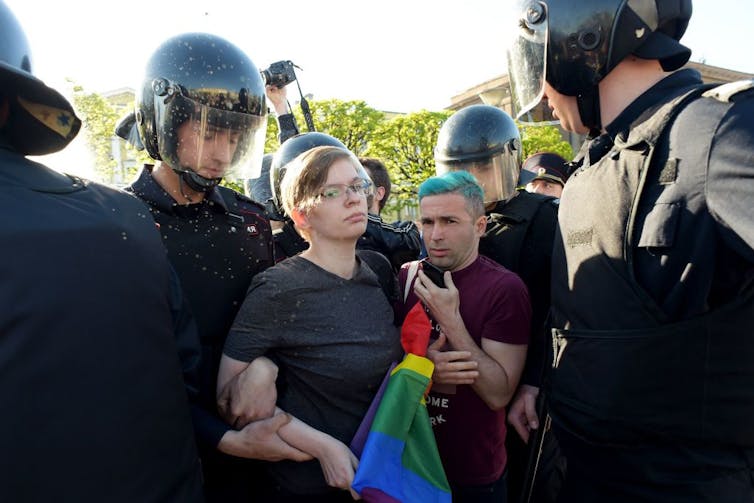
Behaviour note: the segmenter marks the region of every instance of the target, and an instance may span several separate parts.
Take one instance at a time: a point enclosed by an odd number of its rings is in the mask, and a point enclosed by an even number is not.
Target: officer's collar
[[[134,194],[148,202],[159,210],[166,213],[174,213],[177,208],[183,206],[176,203],[175,199],[168,194],[157,182],[153,177],[152,173],[154,166],[149,164],[145,164],[137,180],[132,183],[129,188]],[[210,207],[217,209],[217,211],[224,213],[228,213],[228,208],[217,187],[214,187],[206,193],[203,202],[188,206],[198,206],[205,202],[211,202]]]

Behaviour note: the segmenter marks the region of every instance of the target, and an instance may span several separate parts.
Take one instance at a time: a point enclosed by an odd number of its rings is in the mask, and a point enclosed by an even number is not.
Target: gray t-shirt
[[[255,276],[225,344],[224,354],[239,361],[250,361],[261,355],[273,356],[280,368],[278,406],[313,427],[349,444],[390,364],[402,357],[399,332],[393,323],[393,310],[381,288],[374,272],[362,260],[354,277],[347,280],[329,272],[298,255],[285,260]],[[303,463],[286,461],[270,464],[270,470],[277,481],[289,490],[304,494],[313,494],[328,489],[317,460]]]

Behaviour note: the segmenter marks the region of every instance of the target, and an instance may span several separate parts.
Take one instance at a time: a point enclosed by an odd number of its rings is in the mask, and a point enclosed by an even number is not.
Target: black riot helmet
[[[514,121],[505,111],[490,105],[473,105],[462,109],[449,117],[440,129],[435,150],[436,174],[440,175],[450,171],[465,170],[471,172],[483,187],[485,196],[485,203],[508,200],[515,192],[519,175],[521,155],[520,134]]]
[[[0,2],[0,96],[4,96],[8,101],[10,111],[7,124],[0,132],[16,151],[24,155],[43,155],[61,150],[72,141],[80,129],[81,123],[67,99],[35,77],[32,72],[31,55],[28,42],[20,23],[4,2]]]
[[[598,83],[626,57],[632,54],[642,59],[658,59],[665,71],[677,70],[688,61],[691,51],[678,42],[687,28],[692,12],[691,0],[514,0],[515,10],[512,16],[516,24],[508,53],[508,63],[514,109],[519,118],[538,103],[542,97],[545,80],[562,95],[576,96],[582,123],[593,132],[601,130]]]
[[[261,165],[266,129],[266,106],[264,88],[258,68],[246,54],[233,44],[215,35],[203,33],[186,33],[169,39],[159,46],[149,59],[136,98],[136,124],[142,144],[153,159],[163,161],[179,174],[182,181],[196,191],[208,191],[232,170],[239,169],[237,175],[246,178],[254,178],[258,176]]]
[[[281,183],[286,171],[286,166],[293,160],[301,154],[315,147],[322,146],[333,146],[348,150],[346,146],[338,139],[330,135],[319,132],[304,132],[296,135],[286,140],[276,152],[274,155],[270,169],[270,183],[273,204],[270,212],[273,219],[278,220],[283,220],[284,212],[281,195]]]

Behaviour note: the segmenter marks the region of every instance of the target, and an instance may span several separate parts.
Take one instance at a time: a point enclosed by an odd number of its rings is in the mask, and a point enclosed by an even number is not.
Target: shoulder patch
[[[253,223],[249,223],[251,224],[246,225],[246,230],[248,234],[252,236],[256,236],[259,235],[259,230],[257,225]]]
[[[726,103],[730,102],[733,97],[742,92],[750,90],[754,88],[754,79],[750,79],[746,80],[741,80],[728,83],[717,86],[703,93],[703,96],[709,98],[713,98],[719,101]]]

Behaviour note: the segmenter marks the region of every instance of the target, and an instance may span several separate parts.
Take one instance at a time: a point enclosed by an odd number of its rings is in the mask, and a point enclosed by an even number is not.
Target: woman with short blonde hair
[[[311,244],[308,249],[275,265],[255,278],[226,342],[218,380],[219,388],[243,371],[257,356],[268,355],[275,359],[285,382],[278,395],[277,405],[295,418],[279,430],[280,437],[291,445],[312,455],[317,460],[300,463],[285,461],[269,464],[272,484],[262,490],[262,501],[338,502],[350,500],[349,488],[358,462],[346,446],[351,441],[387,369],[402,356],[398,329],[393,323],[393,310],[373,270],[357,256],[355,245],[367,226],[367,197],[372,185],[354,154],[336,147],[317,147],[303,154],[288,166],[281,187],[284,206],[300,233]]]

